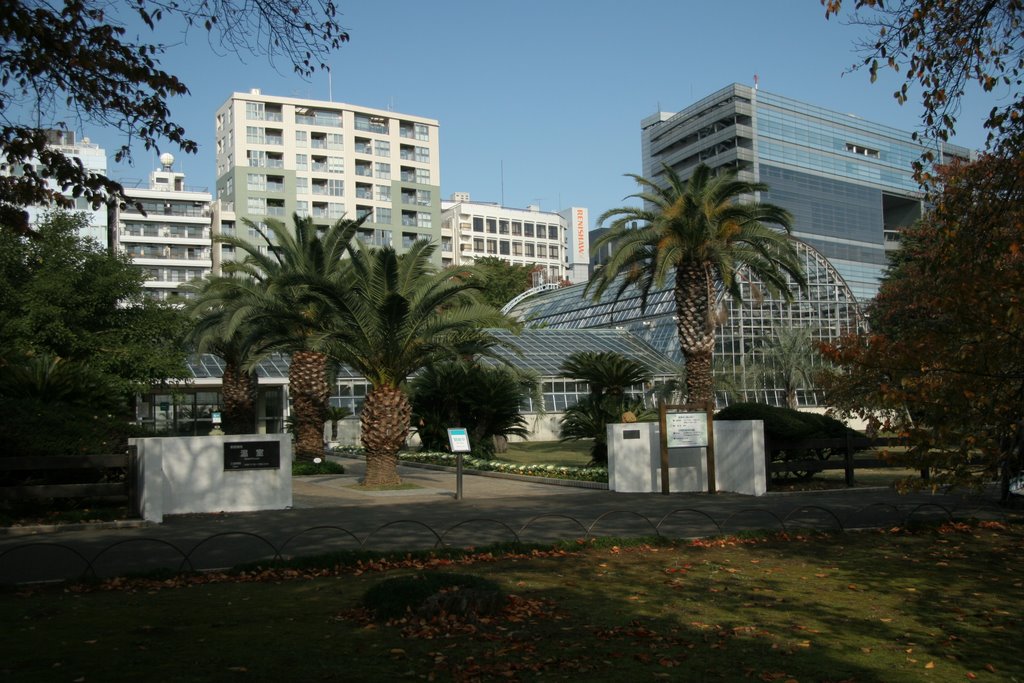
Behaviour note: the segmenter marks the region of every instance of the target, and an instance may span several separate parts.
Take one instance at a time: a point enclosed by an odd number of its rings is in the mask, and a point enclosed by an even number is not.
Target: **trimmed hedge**
[[[843,438],[848,433],[859,435],[855,430],[850,429],[843,423],[829,416],[803,412],[797,410],[756,403],[737,403],[724,408],[715,415],[715,420],[762,420],[764,424],[765,436],[770,439],[783,439],[787,440],[825,438]]]

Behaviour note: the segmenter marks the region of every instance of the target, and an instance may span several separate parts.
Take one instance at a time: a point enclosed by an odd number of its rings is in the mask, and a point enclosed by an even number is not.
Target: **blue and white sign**
[[[468,433],[468,429],[464,428],[448,428],[447,431],[449,439],[450,447],[452,453],[467,453],[471,451]]]

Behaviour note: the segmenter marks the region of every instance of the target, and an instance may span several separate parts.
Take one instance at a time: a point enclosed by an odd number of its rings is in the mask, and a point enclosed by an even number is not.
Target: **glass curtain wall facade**
[[[922,197],[911,166],[926,150],[908,132],[735,83],[676,113],[659,112],[641,122],[643,176],[657,179],[666,164],[686,179],[698,164],[737,170],[743,180],[766,183],[769,187],[758,199],[783,206],[794,215],[794,236],[817,249],[834,264],[858,299],[865,302],[874,296],[888,262],[887,251],[898,245],[900,231],[921,217]],[[971,157],[969,149],[948,144],[935,151],[937,161]]]

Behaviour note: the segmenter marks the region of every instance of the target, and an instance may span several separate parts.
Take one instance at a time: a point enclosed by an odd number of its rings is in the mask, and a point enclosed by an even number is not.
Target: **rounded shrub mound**
[[[444,613],[461,616],[477,616],[495,613],[501,608],[503,596],[499,586],[491,580],[479,576],[437,572],[424,572],[416,574],[388,579],[377,584],[368,590],[363,597],[363,606],[374,613],[375,617],[383,620],[401,617],[407,614],[428,618]]]
[[[306,461],[294,461],[292,464],[292,475],[295,476],[332,474],[344,474],[345,470],[344,466],[338,463],[328,460],[324,460],[318,463]]]
[[[764,424],[765,436],[770,439],[839,438],[843,437],[849,432],[856,433],[840,421],[828,416],[758,403],[737,403],[724,408],[715,415],[715,420],[762,420]]]

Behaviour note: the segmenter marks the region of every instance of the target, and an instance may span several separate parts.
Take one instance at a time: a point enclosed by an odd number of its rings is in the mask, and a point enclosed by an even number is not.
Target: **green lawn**
[[[241,581],[188,580],[116,583],[87,591],[54,587],[0,593],[6,638],[0,639],[0,678],[21,681],[340,681],[447,680],[730,681],[1024,681],[1020,652],[1024,528],[987,524],[977,527],[955,525],[912,533],[902,530],[828,536],[701,541],[666,547],[597,544],[575,550],[480,558],[474,562],[434,561],[436,569],[480,576],[496,582],[507,595],[502,613],[476,620],[424,617],[377,624],[359,606],[364,593],[382,580],[422,569],[423,561],[372,565],[307,574],[278,572],[269,578],[250,574]]]
[[[507,452],[496,455],[497,459],[523,464],[550,464],[558,466],[586,466],[590,461],[590,451],[592,447],[592,442],[588,440],[561,442],[557,441],[541,442],[523,442],[509,443]]]

